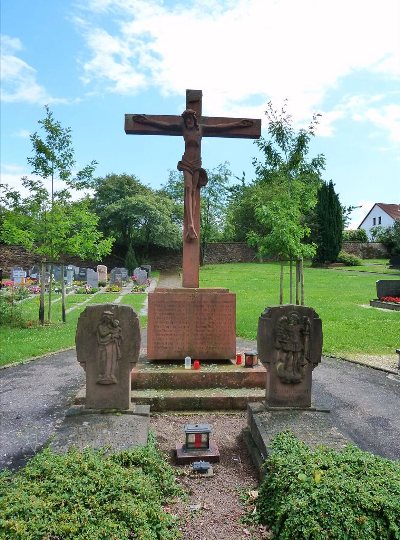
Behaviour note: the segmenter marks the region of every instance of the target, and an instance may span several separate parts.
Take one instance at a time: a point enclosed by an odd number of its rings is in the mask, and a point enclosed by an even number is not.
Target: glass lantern
[[[211,426],[208,424],[186,424],[184,428],[185,434],[185,451],[200,450],[208,450],[210,445],[210,440]]]

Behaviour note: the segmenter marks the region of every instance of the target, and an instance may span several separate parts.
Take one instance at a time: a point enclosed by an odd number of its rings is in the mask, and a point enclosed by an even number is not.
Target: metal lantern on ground
[[[258,357],[257,353],[253,351],[254,352],[246,352],[245,355],[245,367],[251,367],[251,368],[257,365],[258,361]]]
[[[208,450],[210,445],[210,441],[211,427],[209,424],[186,424],[184,428],[185,434],[185,450],[189,451],[194,450]]]
[[[210,437],[212,430],[211,425],[206,423],[188,424],[184,425],[185,441],[184,443],[177,443],[176,448],[176,460],[177,464],[188,464],[204,460],[208,462],[219,462],[220,456],[218,448],[215,442],[211,441]]]

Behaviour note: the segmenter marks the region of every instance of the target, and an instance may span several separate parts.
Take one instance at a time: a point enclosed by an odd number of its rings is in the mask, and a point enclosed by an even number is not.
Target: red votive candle
[[[200,369],[200,361],[198,360],[194,360],[193,365],[193,369],[198,370],[196,369]]]
[[[242,361],[242,355],[243,354],[239,353],[237,354],[236,355],[236,365],[241,365]]]

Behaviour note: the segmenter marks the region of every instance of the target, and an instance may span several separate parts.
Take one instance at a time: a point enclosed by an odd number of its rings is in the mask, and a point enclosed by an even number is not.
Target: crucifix
[[[219,117],[208,117],[202,116],[202,90],[186,90],[186,109],[181,116],[169,115],[163,115],[125,114],[125,130],[126,134],[183,136],[185,145],[184,155],[177,165],[178,170],[182,171],[184,176],[184,215],[183,238],[183,273],[182,286],[189,288],[199,288],[200,241],[200,188],[207,184],[207,173],[201,166],[201,140],[203,136],[214,137],[247,138],[255,139],[261,136],[261,119],[242,119]]]

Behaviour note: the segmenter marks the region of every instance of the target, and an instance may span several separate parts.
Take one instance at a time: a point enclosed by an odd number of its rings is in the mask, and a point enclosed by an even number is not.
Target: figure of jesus
[[[177,163],[177,169],[183,172],[184,178],[184,241],[189,242],[198,238],[199,234],[195,227],[194,218],[196,210],[196,194],[198,190],[206,185],[208,180],[206,171],[201,166],[201,140],[203,135],[210,131],[219,131],[223,132],[233,128],[248,127],[253,126],[253,120],[243,119],[222,124],[199,124],[195,110],[187,109],[182,114],[182,121],[179,123],[170,123],[149,118],[145,115],[133,115],[133,121],[138,123],[151,125],[163,129],[176,131],[182,133],[185,144],[185,150],[181,160]]]

